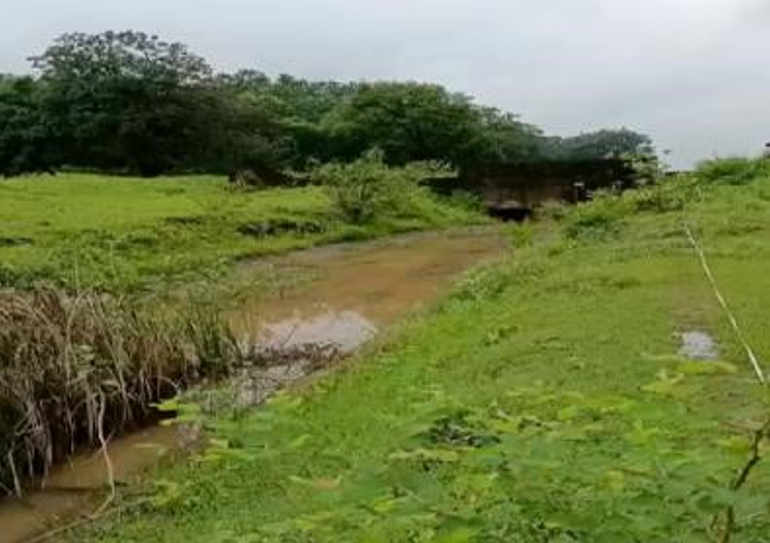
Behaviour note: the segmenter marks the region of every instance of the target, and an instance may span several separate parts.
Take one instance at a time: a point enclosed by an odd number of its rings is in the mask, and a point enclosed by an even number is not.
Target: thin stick
[[[752,471],[762,460],[761,449],[763,441],[767,436],[770,429],[770,420],[761,429],[757,430],[753,433],[751,449],[751,456],[738,473],[730,486],[731,491],[738,491],[746,484]],[[736,523],[736,515],[734,506],[729,506],[725,515],[725,524],[723,530],[719,539],[719,543],[730,543],[731,539]]]
[[[103,517],[114,500],[116,496],[116,486],[114,476],[114,470],[108,449],[108,441],[105,437],[104,430],[104,421],[107,402],[103,392],[100,395],[100,401],[97,432],[101,447],[101,451],[106,465],[110,493],[101,504],[93,513],[66,525],[39,535],[29,540],[27,543],[41,543]],[[116,508],[112,512],[118,511],[122,508]]]
[[[13,449],[9,448],[7,455],[8,465],[12,475],[14,487],[15,494],[18,499],[22,496],[22,486],[19,478],[17,472],[15,462],[13,456]]]
[[[766,385],[767,379],[757,356],[747,340],[735,316],[726,300],[720,290],[714,275],[708,263],[705,253],[693,234],[689,226],[685,224],[684,229],[690,242],[700,259],[701,265],[719,303],[723,309],[729,321],[745,351],[753,367],[755,373],[760,383]]]
[[[105,437],[104,430],[104,421],[107,403],[104,393],[100,392],[100,406],[97,431],[106,468],[107,469],[108,483],[110,490],[109,496],[96,512],[97,516],[108,507],[111,502],[116,498],[116,487],[114,475],[114,467],[109,454],[108,445],[108,441]]]

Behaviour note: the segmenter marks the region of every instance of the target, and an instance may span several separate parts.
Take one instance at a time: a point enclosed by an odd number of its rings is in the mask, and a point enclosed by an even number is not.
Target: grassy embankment
[[[231,190],[224,179],[207,176],[164,178],[148,180],[77,174],[63,174],[55,177],[40,177],[0,181],[0,285],[25,286],[41,278],[69,287],[76,286],[126,292],[182,280],[222,281],[234,260],[340,241],[364,239],[412,230],[435,228],[480,221],[479,215],[426,198],[419,198],[407,212],[395,209],[361,225],[350,224],[335,211],[333,204],[320,187],[276,189],[254,192]]]
[[[89,537],[102,542],[402,541],[465,542],[767,541],[770,462],[751,463],[753,439],[767,414],[764,397],[683,233],[683,221],[689,223],[703,245],[723,290],[760,357],[770,357],[767,310],[770,305],[770,169],[763,164],[737,163],[704,168],[697,176],[669,181],[662,187],[578,207],[557,222],[514,231],[516,249],[510,261],[474,274],[432,312],[413,318],[390,341],[371,348],[345,369],[301,389],[280,396],[255,413],[223,416],[208,422],[221,439],[198,461],[161,473],[157,487],[145,489],[151,500],[100,526]],[[721,362],[687,362],[678,355],[678,331],[707,330],[719,340]],[[734,478],[742,467],[750,467],[746,483]]]

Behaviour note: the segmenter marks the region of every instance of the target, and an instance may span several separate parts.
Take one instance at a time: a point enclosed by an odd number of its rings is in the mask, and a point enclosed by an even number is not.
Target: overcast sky
[[[158,34],[168,40],[183,41],[222,71],[250,66],[275,76],[280,73],[319,79],[411,79],[438,82],[472,95],[482,102],[513,111],[551,133],[570,134],[597,128],[626,126],[652,135],[660,149],[672,149],[672,163],[682,167],[707,156],[758,153],[770,134],[770,0],[273,0],[0,0],[0,72],[28,72],[27,56],[42,51],[60,32],[136,29]]]

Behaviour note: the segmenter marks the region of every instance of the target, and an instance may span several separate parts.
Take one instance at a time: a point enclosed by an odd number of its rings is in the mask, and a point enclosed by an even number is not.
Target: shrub
[[[533,243],[533,229],[531,224],[526,223],[512,225],[508,230],[511,242],[514,249],[523,249],[531,247]]]
[[[468,191],[459,190],[455,190],[448,196],[443,199],[452,206],[472,213],[486,213],[486,207],[481,196],[480,196]]]
[[[568,239],[577,239],[585,237],[592,238],[601,238],[619,231],[626,216],[631,213],[632,209],[627,200],[611,194],[599,194],[594,201],[578,205],[570,210],[564,219],[564,233]]]
[[[738,185],[749,183],[759,177],[766,175],[770,175],[770,161],[751,159],[739,157],[732,157],[730,158],[716,159],[705,161],[699,164],[696,173],[697,178],[705,182],[712,183],[720,183]]]
[[[331,163],[320,167],[313,174],[314,180],[324,186],[335,207],[344,219],[355,224],[362,224],[371,220],[383,205],[393,180],[389,169],[383,164],[381,154],[374,152],[370,152],[363,157],[349,164]]]
[[[558,200],[547,200],[535,209],[535,217],[539,219],[556,220],[560,220],[564,218],[568,212],[568,208],[565,202]]]
[[[314,181],[324,186],[336,209],[345,220],[355,224],[363,224],[372,220],[379,215],[402,217],[423,216],[428,208],[434,203],[432,197],[425,188],[419,186],[418,180],[436,174],[442,167],[433,163],[416,163],[401,167],[388,167],[383,161],[382,153],[375,150],[367,153],[359,159],[347,164],[333,163],[322,166],[313,173]]]
[[[637,211],[651,211],[660,213],[672,211],[682,211],[686,205],[696,194],[698,180],[690,175],[676,175],[678,176],[663,179],[653,184],[626,193],[624,197]]]

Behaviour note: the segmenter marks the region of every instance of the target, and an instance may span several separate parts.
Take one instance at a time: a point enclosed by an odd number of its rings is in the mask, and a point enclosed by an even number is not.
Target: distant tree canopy
[[[43,87],[42,107],[60,151],[62,161],[74,166],[131,171],[146,175],[154,175],[188,164],[206,133],[205,121],[217,106],[217,95],[207,86],[212,70],[203,59],[191,53],[182,44],[170,44],[138,32],[107,32],[99,35],[67,34],[61,37],[41,55],[32,59]]]
[[[42,112],[41,86],[31,77],[0,76],[0,174],[8,176],[33,171],[53,171],[60,162],[54,152],[55,148],[48,120]]]
[[[163,173],[195,171],[221,173],[242,169],[303,169],[318,162],[352,161],[371,149],[380,149],[387,164],[401,164],[418,160],[436,160],[459,167],[480,164],[604,157],[653,152],[649,138],[628,130],[606,130],[573,138],[546,138],[537,127],[521,122],[514,114],[476,104],[470,97],[448,91],[439,85],[389,82],[367,83],[314,82],[283,75],[273,79],[255,69],[215,75],[207,62],[180,43],[169,43],[140,31],[64,34],[39,56],[31,58],[36,76],[0,76],[0,175],[16,175],[27,172],[52,171],[64,166],[152,176]]]
[[[654,150],[651,139],[645,135],[637,133],[625,128],[615,130],[601,130],[567,138],[547,138],[544,143],[544,153],[553,159],[562,160],[598,159],[607,158],[621,158],[627,156],[647,156],[654,155]]]

